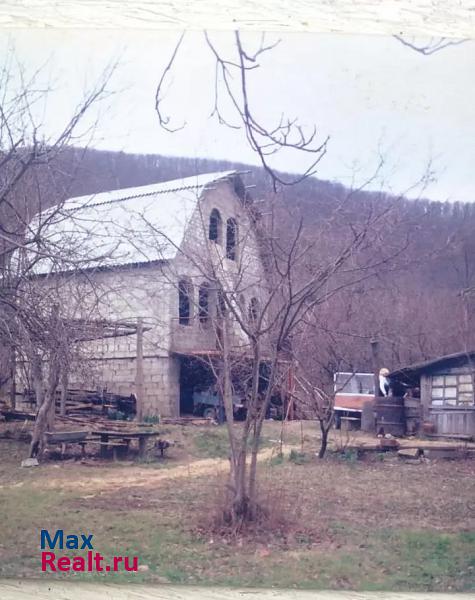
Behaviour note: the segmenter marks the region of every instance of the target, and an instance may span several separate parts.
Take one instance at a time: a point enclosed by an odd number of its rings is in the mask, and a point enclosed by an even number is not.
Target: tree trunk
[[[66,368],[63,368],[61,375],[61,389],[60,408],[60,412],[61,416],[66,416],[66,405],[68,385],[68,372]]]
[[[233,491],[232,505],[231,510],[233,524],[238,525],[247,520],[249,508],[249,498],[246,487],[246,460],[247,456],[246,445],[244,445],[239,449],[236,467],[234,472]]]
[[[39,410],[43,404],[45,392],[44,387],[42,358],[37,351],[33,351],[30,355],[30,374],[32,382],[35,395],[36,403],[37,410]]]
[[[48,358],[48,383],[46,392],[37,413],[30,448],[30,457],[38,456],[43,451],[45,440],[45,432],[53,427],[55,412],[55,401],[56,391],[59,383],[61,371],[61,359],[66,358],[61,355],[63,349],[58,338],[59,326],[58,313],[58,307],[54,306],[52,310],[52,316],[50,328],[56,336],[52,336],[50,341],[51,347]]]
[[[325,455],[328,443],[328,435],[330,430],[332,419],[325,423],[324,419],[320,419],[319,421],[321,433],[321,442],[319,451],[318,456],[319,459],[323,459]]]
[[[246,473],[247,443],[249,432],[246,418],[241,438],[237,439],[236,432],[234,428],[234,413],[232,379],[232,366],[229,351],[229,324],[226,315],[220,317],[217,326],[219,333],[219,341],[223,355],[220,377],[230,450],[230,461],[231,465],[230,480],[230,485],[232,492],[229,509],[229,517],[234,526],[238,526],[246,519],[248,508],[248,498],[246,486]]]
[[[13,351],[6,342],[2,340],[0,347],[0,399],[6,399],[8,396],[11,389],[12,375],[12,357]],[[4,336],[0,335],[0,339]]]
[[[258,506],[257,499],[257,460],[260,444],[263,423],[270,401],[275,379],[278,362],[277,356],[275,356],[272,363],[266,391],[262,405],[257,415],[255,426],[251,451],[251,461],[249,475],[249,491],[250,513],[250,519],[255,518]],[[257,365],[255,374],[254,389],[256,396],[256,404],[258,394],[259,376],[260,352],[259,345],[256,343],[254,350],[254,360]]]
[[[49,369],[48,387],[41,406],[37,414],[30,447],[30,457],[34,457],[40,454],[44,447],[44,435],[46,431],[52,428],[54,422],[55,396],[59,381],[60,368],[59,359],[56,352],[51,358]]]
[[[252,394],[251,401],[254,423],[251,450],[251,460],[249,474],[249,506],[250,504],[249,518],[254,519],[257,508],[257,490],[256,486],[257,468],[257,456],[259,449],[260,436],[262,425],[266,410],[265,399],[261,407],[258,406],[259,394],[260,360],[259,344],[257,340],[253,340],[253,362],[252,385]],[[266,400],[268,394],[266,392]]]
[[[249,501],[250,507],[249,518],[254,519],[256,515],[258,507],[257,496],[257,458],[259,450],[263,418],[265,414],[255,422],[251,450],[251,460],[249,474]]]

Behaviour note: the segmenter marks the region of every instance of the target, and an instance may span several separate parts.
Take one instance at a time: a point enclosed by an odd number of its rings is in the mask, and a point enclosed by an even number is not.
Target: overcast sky
[[[371,183],[372,188],[382,185],[389,191],[400,193],[419,181],[430,160],[437,181],[430,184],[423,195],[435,200],[475,201],[475,42],[470,42],[448,48],[431,56],[422,56],[389,37],[301,34],[280,36],[281,43],[260,61],[261,67],[251,78],[251,102],[261,120],[271,128],[282,113],[309,127],[316,125],[321,139],[330,136],[327,154],[318,167],[317,177],[347,184],[359,184],[372,175],[382,153],[385,165],[380,177]],[[256,163],[256,158],[246,144],[242,131],[226,129],[209,118],[213,102],[213,61],[200,33],[188,33],[176,64],[164,106],[173,117],[176,124],[186,121],[186,127],[178,133],[170,134],[160,129],[154,107],[155,86],[180,34],[156,31],[79,31],[26,30],[1,34],[3,48],[13,45],[19,60],[28,71],[44,65],[42,76],[53,89],[42,117],[46,132],[52,132],[70,116],[86,88],[91,86],[108,63],[119,59],[119,64],[108,87],[115,92],[101,108],[101,115],[92,145],[98,148],[137,153],[153,153],[191,157],[206,157]],[[278,157],[273,164],[282,170],[298,172],[304,170],[307,158],[295,154]],[[211,37],[224,52],[232,51],[232,33],[215,34]],[[252,34],[242,34],[250,47],[255,47],[259,37]],[[408,192],[409,197],[418,195],[419,189]],[[276,35],[268,34],[269,41],[278,39]]]

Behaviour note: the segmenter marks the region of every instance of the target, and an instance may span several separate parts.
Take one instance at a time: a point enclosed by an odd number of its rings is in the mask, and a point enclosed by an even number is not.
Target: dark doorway
[[[189,415],[193,414],[194,406],[193,394],[207,389],[215,383],[215,378],[209,366],[202,359],[185,356],[180,358],[180,415]]]

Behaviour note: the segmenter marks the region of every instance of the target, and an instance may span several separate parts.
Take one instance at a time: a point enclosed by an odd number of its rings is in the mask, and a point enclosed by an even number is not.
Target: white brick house
[[[196,381],[209,376],[193,357],[218,353],[214,316],[220,304],[213,281],[217,277],[223,290],[230,290],[243,315],[251,318],[266,292],[265,277],[255,226],[255,214],[240,177],[235,171],[197,176],[158,184],[112,191],[68,200],[57,217],[46,228],[45,243],[67,245],[68,256],[57,263],[48,259],[41,262],[38,269],[42,279],[51,282],[65,277],[76,284],[81,281],[94,288],[97,315],[114,322],[143,320],[145,330],[143,344],[143,416],[164,415],[175,416],[192,410],[191,394]],[[89,342],[86,349],[94,374],[87,385],[122,394],[136,393],[136,335]],[[247,342],[234,319],[232,344],[241,348]],[[89,299],[83,294],[81,309],[87,312]]]

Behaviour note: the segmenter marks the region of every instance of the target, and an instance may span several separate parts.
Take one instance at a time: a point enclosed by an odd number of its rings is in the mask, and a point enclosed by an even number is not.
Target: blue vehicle
[[[214,419],[220,422],[224,421],[224,407],[222,397],[214,385],[206,390],[195,390],[193,393],[193,414],[210,419]],[[236,419],[244,419],[246,414],[245,406],[242,398],[237,395],[233,395],[233,414]]]

